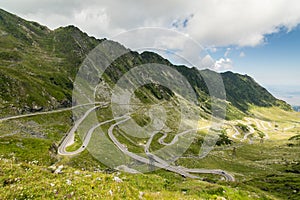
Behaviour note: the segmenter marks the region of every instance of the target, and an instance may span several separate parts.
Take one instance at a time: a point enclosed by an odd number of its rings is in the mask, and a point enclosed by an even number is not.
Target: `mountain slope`
[[[223,79],[226,91],[227,99],[231,103],[238,108],[244,111],[248,110],[248,104],[252,104],[257,106],[266,107],[277,106],[287,110],[291,107],[283,101],[277,99],[272,95],[264,88],[259,85],[255,80],[247,75],[242,75],[230,72],[226,72],[221,74]]]
[[[1,35],[0,40],[0,80],[1,84],[0,97],[0,106],[3,116],[13,114],[18,114],[43,110],[48,110],[71,105],[72,84],[80,65],[83,61],[88,52],[98,45],[102,41],[89,36],[73,26],[59,28],[53,31],[34,22],[29,22],[0,9],[0,31]],[[209,110],[209,92],[205,84],[203,77],[207,77],[212,76],[215,72],[208,70],[199,71],[195,68],[190,68],[183,66],[178,66],[172,65],[169,61],[154,53],[150,52],[137,53],[132,51],[116,60],[106,72],[114,83],[126,72],[135,66],[147,63],[157,63],[167,65],[173,67],[185,76],[197,94],[200,102],[207,102],[203,105]],[[276,99],[266,90],[257,84],[252,78],[238,74],[228,72],[221,74],[225,86],[227,99],[235,109],[246,112],[250,104],[258,106],[280,106],[285,109],[291,108],[285,103]],[[157,89],[158,86],[153,85],[148,87],[154,96],[169,96],[160,94],[155,95],[155,91],[160,91],[167,94],[170,92],[163,89]],[[126,48],[121,45],[117,48]],[[218,94],[221,96],[225,94]]]
[[[299,166],[300,143],[297,139],[300,130],[298,113],[285,111],[281,108],[289,110],[289,105],[277,99],[248,76],[228,72],[220,74],[224,80],[225,91],[215,89],[215,97],[227,96],[227,119],[241,119],[226,121],[220,130],[212,130],[221,137],[214,149],[204,158],[199,159],[199,153],[208,129],[211,115],[211,102],[215,98],[210,98],[209,91],[204,80],[215,82],[214,78],[218,73],[207,69],[202,71],[184,66],[176,66],[156,53],[148,52],[141,53],[130,51],[114,61],[105,73],[104,78],[111,87],[128,71],[136,66],[149,63],[158,63],[172,67],[185,76],[195,92],[199,101],[192,107],[189,103],[188,117],[192,116],[194,107],[201,110],[201,119],[194,120],[203,130],[198,131],[196,137],[185,153],[172,164],[189,168],[220,169],[225,170],[234,176],[236,182],[230,184],[216,174],[199,174],[200,180],[189,179],[163,169],[143,174],[131,174],[120,171],[116,172],[113,165],[106,166],[104,161],[110,153],[110,160],[115,160],[116,156],[104,145],[98,146],[106,148],[102,159],[96,159],[91,151],[86,150],[70,157],[58,155],[58,148],[67,134],[76,126],[74,111],[81,113],[83,107],[57,109],[61,107],[71,107],[73,84],[77,72],[87,53],[104,40],[99,40],[89,36],[73,26],[64,27],[52,30],[33,22],[29,22],[0,9],[0,182],[0,199],[49,198],[70,198],[135,199],[139,198],[156,199],[298,199],[300,193]],[[142,138],[132,137],[131,132],[126,133],[119,127],[115,127],[114,136],[132,153],[144,153],[146,140],[150,141],[149,151],[153,152],[165,146],[159,143],[159,138],[165,137],[167,143],[177,134],[176,128],[180,122],[181,112],[176,100],[186,103],[184,99],[177,99],[172,90],[157,84],[149,84],[144,87],[138,88],[135,94],[144,104],[130,116],[139,126],[148,125],[153,118],[147,114],[154,108],[146,103],[158,103],[166,109],[166,119],[163,130],[153,138]],[[95,110],[100,123],[113,119],[110,107]],[[83,147],[78,127],[74,137],[75,143],[67,148],[67,152]],[[115,124],[112,123],[100,126],[104,134],[100,136],[102,141]],[[114,47],[111,52],[121,51],[127,48],[116,42],[105,40]],[[82,125],[92,130],[94,125],[88,113]],[[5,120],[1,118],[11,115],[17,116]],[[54,173],[56,169],[62,169],[61,173]],[[52,112],[30,112],[53,110]],[[187,125],[193,120],[186,119]],[[28,115],[19,115],[22,113],[32,113]],[[103,93],[96,94],[104,98]],[[132,164],[139,164],[138,160]]]
[[[61,107],[70,106],[71,102],[72,80],[74,79],[79,66],[87,53],[97,45],[101,41],[94,38],[89,37],[73,26],[62,28],[52,31],[45,27],[33,22],[29,22],[0,9],[0,30],[1,34],[0,43],[0,83],[0,106],[3,114],[8,113],[17,114],[39,110],[49,110]]]

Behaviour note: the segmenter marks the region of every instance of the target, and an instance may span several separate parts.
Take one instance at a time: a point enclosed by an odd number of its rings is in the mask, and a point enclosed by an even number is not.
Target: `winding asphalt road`
[[[211,174],[215,174],[223,176],[228,181],[233,181],[235,180],[233,176],[226,172],[227,171],[222,170],[198,169],[193,169],[185,168],[181,166],[172,166],[164,160],[157,156],[151,153],[150,154],[149,148],[154,136],[159,132],[157,131],[155,131],[151,136],[145,146],[145,148],[144,150],[148,157],[150,157],[150,156],[156,161],[165,165],[166,166],[170,166],[174,168],[176,170],[180,170],[180,172],[185,171],[183,172],[190,173],[194,173]],[[185,131],[176,135],[173,140],[169,143],[164,143],[163,140],[164,139],[166,138],[166,134],[159,139],[158,142],[167,146],[169,145],[173,145],[174,143],[178,141],[178,136],[181,136],[191,131],[197,130],[201,130],[205,129],[210,128],[210,126],[206,126],[201,128],[193,129]],[[177,173],[178,173],[178,171],[174,171]],[[198,178],[200,177],[195,177]]]
[[[150,162],[148,158],[143,157],[129,151],[126,146],[119,142],[113,133],[114,128],[120,124],[124,123],[130,119],[129,114],[109,120],[100,123],[92,127],[87,133],[84,139],[83,143],[81,147],[75,151],[71,152],[66,151],[66,147],[71,144],[72,140],[73,140],[75,131],[85,118],[94,110],[100,106],[95,106],[87,111],[75,124],[74,126],[64,139],[64,140],[59,147],[58,153],[61,155],[65,155],[69,156],[71,155],[75,155],[83,151],[87,146],[95,129],[102,125],[114,121],[121,120],[110,126],[108,130],[108,135],[111,140],[117,147],[121,151],[126,155],[140,162],[160,168],[177,173],[185,177],[194,178],[200,178],[197,176],[190,173],[194,173],[215,174],[225,177],[226,180],[231,181],[235,181],[234,177],[228,173],[222,170],[197,169],[189,169],[179,166],[173,166],[168,163],[162,159],[154,155],[149,152],[149,147],[151,142],[154,135],[152,135],[147,144],[145,150],[147,155],[153,158],[154,162]],[[192,130],[188,130],[181,133],[177,134],[174,138],[171,143],[165,145],[172,145],[177,141],[179,136],[184,135]],[[210,128],[208,127],[204,127],[200,129]],[[163,143],[163,141],[160,142]]]
[[[129,114],[109,120],[100,123],[93,126],[86,134],[84,138],[82,146],[76,150],[72,152],[65,151],[67,147],[74,143],[75,133],[80,125],[86,118],[91,112],[100,107],[104,107],[108,105],[108,103],[100,102],[94,102],[75,106],[68,108],[50,111],[33,113],[15,116],[8,117],[0,119],[0,122],[15,119],[23,118],[33,116],[48,114],[57,113],[73,109],[79,107],[83,106],[94,105],[94,106],[88,110],[86,112],[81,118],[77,120],[71,130],[66,134],[58,148],[58,154],[65,156],[75,155],[85,150],[88,145],[92,135],[96,128],[107,123],[119,120],[121,120],[110,126],[108,130],[108,135],[112,142],[118,147],[120,151],[132,158],[146,164],[165,169],[179,174],[185,177],[194,178],[200,178],[197,176],[190,173],[216,174],[223,176],[226,180],[231,181],[235,181],[234,177],[228,173],[222,170],[196,169],[190,169],[179,166],[173,166],[168,163],[162,159],[154,155],[149,152],[149,147],[153,138],[154,134],[152,135],[147,144],[145,150],[146,154],[154,159],[154,161],[150,163],[150,159],[143,157],[131,152],[121,143],[116,138],[113,133],[113,129],[120,124],[125,122],[130,119]],[[167,135],[165,135],[158,141],[162,144],[167,145],[172,145],[178,141],[178,137],[184,135],[192,130],[188,130],[183,132],[176,135],[170,143],[166,143],[163,141]],[[204,127],[200,129],[210,128],[208,127]],[[195,130],[200,130],[198,129],[192,129]],[[100,104],[96,106],[95,104]]]
[[[256,125],[258,129],[269,130],[269,129],[264,126],[264,123],[267,123],[269,127],[272,127],[270,122],[259,121],[255,119],[248,118],[244,118],[247,122],[247,124],[246,124],[249,129],[249,132],[244,135],[244,137],[239,141],[246,141],[244,140],[249,139],[251,144],[252,140],[249,138],[248,138],[249,136],[255,133],[255,129],[250,125],[254,122]],[[237,136],[240,135],[241,135],[237,128],[233,125],[231,124],[227,124],[230,125],[232,127],[235,132],[232,136],[234,139],[238,139]],[[269,139],[269,135],[267,133],[263,133],[265,134],[265,139]]]
[[[42,112],[38,112],[26,114],[14,116],[6,117],[7,118],[2,118],[0,119],[0,123],[4,121],[15,119],[23,118],[32,116],[36,116],[40,115],[56,113],[62,112],[74,109],[79,107],[91,105],[94,105],[99,104],[104,102],[93,102],[95,103],[90,103],[78,105],[72,107],[66,108],[55,110]]]
[[[66,135],[62,142],[58,148],[58,154],[63,155],[73,155],[77,154],[81,152],[85,149],[89,142],[92,134],[95,129],[100,126],[106,123],[108,123],[115,120],[109,120],[101,123],[92,127],[86,135],[83,141],[82,147],[76,150],[77,151],[70,152],[66,151],[66,148],[74,143],[75,133],[79,126],[91,112],[100,107],[104,107],[108,105],[108,103],[104,103],[101,105],[95,106],[91,108],[78,120],[77,120],[72,128]]]
[[[231,125],[232,127],[235,131],[235,133],[231,136],[236,139],[237,139],[237,135],[240,135],[240,133],[234,125]]]
[[[266,122],[271,129],[272,126],[270,122],[261,121],[256,119],[245,118],[245,119],[248,123],[249,124],[253,123],[251,122],[254,121],[258,129],[262,129],[266,131],[266,130],[270,130],[264,126],[264,122],[265,124]],[[265,133],[265,139],[269,139],[269,136],[265,131],[264,135]]]
[[[152,165],[159,168],[163,168],[169,171],[171,171],[180,174],[185,177],[194,178],[199,178],[196,176],[192,175],[185,171],[178,168],[179,167],[169,165],[168,163],[152,162],[150,164],[150,160],[149,159],[135,154],[127,150],[127,148],[117,140],[117,138],[113,135],[113,131],[114,127],[120,124],[125,122],[131,118],[129,116],[125,118],[125,119],[118,122],[110,126],[110,127],[108,130],[108,135],[109,137],[113,142],[123,153],[136,160],[143,163],[150,165]]]
[[[168,163],[162,159],[152,154],[148,150],[148,155],[153,155],[154,162],[150,162],[148,158],[143,157],[131,152],[121,143],[116,138],[113,133],[114,128],[130,119],[130,116],[128,115],[123,116],[99,123],[91,128],[86,135],[81,147],[75,151],[71,152],[67,152],[65,149],[72,139],[76,129],[80,124],[88,115],[91,112],[97,108],[93,107],[86,112],[84,116],[77,121],[74,126],[71,130],[67,135],[64,140],[59,147],[58,153],[61,155],[75,155],[81,152],[85,149],[88,144],[91,137],[95,129],[102,125],[116,120],[121,120],[110,126],[108,130],[108,135],[111,140],[118,148],[121,151],[126,155],[140,162],[160,168],[177,173],[185,177],[194,178],[199,178],[199,177],[189,173],[198,173],[211,174],[215,174],[223,176],[226,180],[231,181],[235,181],[234,177],[228,173],[222,170],[197,169],[189,169],[179,166],[173,166]],[[167,144],[168,145],[174,144],[178,140],[178,136],[185,134],[192,130],[188,130],[176,135],[171,143]],[[149,144],[147,149],[149,149],[150,142]],[[203,129],[208,127],[204,127]],[[151,139],[152,140],[154,134]]]

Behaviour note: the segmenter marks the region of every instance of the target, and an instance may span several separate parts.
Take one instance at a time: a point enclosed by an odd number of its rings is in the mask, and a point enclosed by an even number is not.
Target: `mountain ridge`
[[[183,65],[175,65],[154,52],[135,52],[114,41],[90,37],[72,25],[51,30],[36,23],[23,20],[0,9],[0,179],[0,199],[64,199],[68,198],[107,199],[270,199],[299,199],[300,145],[299,134],[300,130],[299,113],[282,110],[290,110],[289,105],[276,98],[249,76],[230,72],[219,73],[206,69],[200,71],[195,67],[190,68]],[[114,104],[105,103],[111,90],[125,73],[140,65],[150,66],[150,70],[155,64],[176,70],[185,77],[197,97],[196,103],[188,99],[157,82],[138,88],[131,97],[131,111],[125,110],[125,115],[112,113]],[[103,41],[107,42],[107,47],[114,46],[108,53],[128,52],[112,62],[99,81],[94,65],[90,74],[95,82],[92,88],[82,87],[84,92],[88,91],[97,102],[87,105],[75,100],[72,92],[80,83],[76,85],[77,73],[87,54]],[[206,87],[205,80],[214,83],[214,75],[223,78],[226,92],[219,90],[213,92],[214,96],[209,94],[212,88]],[[227,106],[226,120],[221,120],[212,112],[220,108],[212,109],[214,101]],[[218,136],[216,144],[204,158],[199,156],[205,146],[211,144],[211,136]],[[143,157],[148,160],[145,164],[146,173],[138,173],[132,168],[142,169],[140,159],[124,157],[129,154]],[[163,164],[167,162],[177,170],[168,171],[165,167],[153,170],[151,164],[154,159]],[[157,124],[155,131],[137,138],[135,133],[151,124]],[[183,154],[172,158],[172,148],[178,150],[187,147]],[[193,179],[181,175],[183,170],[198,176]],[[177,145],[178,140],[192,139],[190,144]],[[138,126],[127,125],[126,118],[131,118]],[[213,120],[220,124],[220,128],[213,128]],[[171,75],[165,74],[160,78],[170,80]],[[163,72],[164,68],[154,71],[155,75]],[[224,181],[229,177],[236,182],[231,183]],[[95,147],[99,157],[92,152]],[[190,135],[190,130],[195,130],[195,134]],[[125,130],[120,123],[125,123]],[[113,149],[120,150],[114,154]],[[106,94],[105,87],[110,89]],[[175,89],[187,90],[183,87]],[[160,152],[165,149],[165,154]]]
[[[0,29],[1,33],[0,43],[2,47],[0,50],[0,65],[1,69],[0,76],[1,87],[0,102],[0,106],[8,115],[13,113],[18,114],[43,110],[49,110],[71,105],[72,85],[79,67],[82,63],[88,53],[100,43],[107,39],[98,39],[89,36],[78,28],[72,25],[51,30],[46,27],[34,22],[27,21],[3,10],[0,10]],[[222,76],[226,91],[227,101],[243,113],[247,112],[249,105],[264,106],[264,107],[277,106],[289,110],[291,109],[289,105],[283,101],[277,99],[264,88],[255,82],[253,78],[235,73],[231,72],[220,73],[221,77]],[[147,51],[141,53],[131,51],[126,55],[122,56],[122,60],[118,59],[119,63],[115,63],[115,68],[111,71],[110,75],[114,80],[118,80],[117,75],[129,70],[136,65],[148,63],[156,63],[166,65],[172,67],[185,76],[197,94],[201,101],[205,101],[210,98],[208,90],[202,77],[217,73],[210,70],[198,70],[194,67],[190,68],[183,65],[177,66],[161,56],[155,53]],[[127,48],[120,44],[120,48]],[[204,105],[208,107],[211,105]]]

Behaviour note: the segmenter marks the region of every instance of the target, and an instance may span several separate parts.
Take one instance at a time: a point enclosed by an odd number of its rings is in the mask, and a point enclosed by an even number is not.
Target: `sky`
[[[53,29],[72,24],[91,35],[98,38],[119,39],[121,43],[130,48],[139,50],[139,47],[150,47],[164,50],[162,54],[176,64],[183,64],[200,65],[208,59],[213,61],[213,69],[220,72],[229,70],[243,74],[248,74],[278,97],[285,100],[294,105],[300,105],[300,81],[299,77],[300,67],[300,0],[294,0],[184,0],[101,0],[0,0],[0,8],[29,20],[36,21]],[[203,48],[207,54],[203,56]],[[155,27],[155,31],[148,28]],[[202,47],[196,47],[195,43]],[[201,59],[196,57],[202,55]]]

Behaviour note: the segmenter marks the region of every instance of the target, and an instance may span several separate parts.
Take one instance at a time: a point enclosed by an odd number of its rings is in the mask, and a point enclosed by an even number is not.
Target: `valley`
[[[251,193],[255,184],[266,178],[270,181],[276,181],[277,189],[281,188],[280,184],[284,184],[285,177],[296,182],[288,186],[292,189],[286,193],[280,190],[283,195],[297,196],[297,181],[298,175],[293,174],[299,165],[297,158],[299,155],[299,142],[295,141],[289,139],[300,131],[299,123],[295,120],[298,116],[296,113],[284,112],[275,108],[261,110],[254,108],[253,111],[254,115],[259,110],[259,115],[255,117],[247,117],[242,120],[225,121],[224,128],[229,138],[233,143],[229,145],[216,146],[204,159],[197,159],[197,153],[193,144],[184,156],[176,161],[173,167],[167,162],[168,166],[153,156],[157,164],[155,167],[166,169],[166,173],[160,170],[146,175],[150,177],[158,175],[172,180],[181,179],[187,179],[177,177],[176,173],[193,178],[177,187],[188,188],[186,184],[195,184],[204,186],[206,182],[199,182],[195,183],[191,180],[194,178],[210,182],[210,187],[214,187],[218,185],[228,192],[237,186],[241,187],[239,197],[252,199],[261,196],[270,199],[276,198],[276,196],[262,192]],[[59,118],[64,118],[70,110],[63,110],[64,115],[58,116],[58,112],[48,113],[38,113],[28,116],[22,116],[1,122],[1,145],[7,148],[2,148],[1,157],[1,162],[12,162],[9,166],[18,168],[18,164],[13,163],[19,163],[35,170],[39,170],[40,167],[55,166],[63,165],[65,169],[61,177],[67,176],[80,188],[79,182],[75,183],[79,179],[79,175],[72,175],[76,169],[80,169],[80,174],[89,174],[96,179],[103,178],[102,172],[95,172],[95,166],[98,166],[97,170],[103,171],[106,168],[88,155],[88,151],[85,149],[88,145],[88,141],[95,130],[100,126],[106,123],[111,124],[106,126],[105,129],[112,134],[113,128],[120,122],[126,123],[126,116],[102,122],[90,129],[82,143],[80,137],[64,137],[65,134],[76,133],[75,129],[77,122],[74,126],[68,122],[63,123],[66,128],[59,130],[65,130],[56,139],[39,139],[35,136],[28,135],[31,131],[35,132],[37,128],[44,131],[51,129]],[[32,149],[33,141],[37,140],[40,144],[49,140],[62,145],[57,147],[57,152],[62,156],[49,157],[48,150],[52,143]],[[223,180],[223,170],[233,175],[235,183],[228,183]],[[126,176],[127,178],[125,182],[129,183],[137,176],[142,175],[129,175],[126,172],[118,173],[122,180]],[[25,124],[35,122],[35,125],[28,128],[27,132],[17,132],[20,128],[20,123]],[[130,153],[127,149],[131,149],[130,143],[124,143],[116,142],[121,150],[126,151],[129,155]],[[244,133],[238,125],[243,124],[248,128],[249,133],[252,132],[250,127],[256,131],[245,138],[248,132]],[[191,197],[195,195],[195,190],[188,189],[184,189],[186,198]],[[10,132],[15,132],[16,134],[7,136],[2,134],[9,123]],[[55,182],[50,170],[45,181],[46,186],[51,180]],[[65,144],[76,146],[76,142],[80,144],[72,151],[67,151]],[[281,115],[289,116],[289,123],[273,114],[277,113]],[[151,189],[147,192],[143,191],[145,196],[153,197],[155,189]],[[167,189],[163,194],[164,198],[168,198],[174,195],[183,195],[174,193],[169,194]],[[145,148],[146,154],[151,152],[147,152],[151,143],[159,143],[159,140],[155,141],[149,141]],[[104,175],[113,180],[109,184],[114,185],[113,177],[117,175],[115,173]],[[268,191],[271,185],[265,184],[259,185],[263,190]],[[134,159],[140,159],[147,164],[148,160],[142,157],[134,157]],[[72,193],[71,190],[65,189],[62,194],[67,195]],[[231,198],[233,194],[220,194],[220,196],[225,196]],[[204,126],[201,131],[209,130],[209,126]],[[127,169],[128,172],[137,173],[137,170]],[[199,124],[209,124],[207,121],[203,120]],[[66,187],[62,180],[59,187]],[[71,138],[76,138],[75,143],[70,142]],[[260,113],[271,113],[262,117]],[[102,195],[109,197],[109,189],[107,193]],[[248,190],[247,198],[243,191]],[[28,196],[31,190],[27,187]],[[264,133],[263,137],[260,136],[260,132]],[[122,185],[126,183],[117,183],[117,185]],[[77,110],[80,106],[72,108]],[[192,176],[185,174],[191,172]],[[31,143],[25,143],[28,139]],[[123,144],[126,144],[127,148],[125,149]],[[289,168],[293,173],[287,171]],[[28,176],[23,182],[29,179]],[[215,171],[210,169],[220,169]],[[80,191],[80,195],[85,194]],[[205,194],[201,191],[201,196]],[[100,184],[93,183],[95,186]],[[142,190],[140,187],[135,189]],[[116,168],[122,168],[121,165]],[[220,176],[212,175],[219,174]],[[15,185],[19,183],[12,183]]]
[[[293,111],[290,105],[276,98],[249,76],[228,71],[220,73],[207,69],[175,65],[158,54],[150,51],[138,52],[132,51],[116,41],[91,37],[73,25],[52,30],[35,22],[28,21],[0,9],[0,192],[0,199],[67,199],[186,199],[298,199],[300,194],[300,113]],[[141,66],[142,71],[133,71]]]

